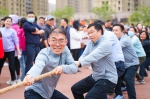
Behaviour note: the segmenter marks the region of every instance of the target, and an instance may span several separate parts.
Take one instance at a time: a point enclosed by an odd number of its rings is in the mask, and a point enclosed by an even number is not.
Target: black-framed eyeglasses
[[[50,41],[54,44],[58,44],[56,43],[63,44],[66,42],[66,39],[62,39],[58,40],[54,39],[50,39]]]

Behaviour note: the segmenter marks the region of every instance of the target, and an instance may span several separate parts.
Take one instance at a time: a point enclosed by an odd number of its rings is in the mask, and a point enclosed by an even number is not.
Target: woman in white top
[[[80,21],[74,21],[73,26],[73,28],[70,28],[70,47],[72,55],[75,61],[78,61],[79,55],[79,51],[81,47],[81,35],[79,33],[79,27],[82,25],[78,22]]]

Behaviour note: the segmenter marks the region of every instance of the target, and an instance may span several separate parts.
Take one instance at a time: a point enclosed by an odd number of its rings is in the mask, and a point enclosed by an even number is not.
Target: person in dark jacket
[[[38,36],[44,33],[44,30],[41,30],[41,29],[38,25],[34,23],[35,21],[35,16],[34,12],[30,11],[27,13],[27,22],[26,22],[23,24],[23,28],[25,33],[26,39],[26,55],[27,57],[25,70],[25,74],[29,71],[32,66],[35,59],[37,55],[40,50],[40,45],[39,47],[40,43],[40,36]]]
[[[46,32],[43,34],[42,34],[41,38],[42,36],[42,40],[41,49],[44,48],[49,47],[48,42],[48,40],[47,40],[50,34],[51,29],[52,30],[54,22],[54,17],[50,15],[48,16],[47,16],[45,20],[45,24],[42,29]]]
[[[144,78],[145,70],[146,67],[147,69],[149,65],[150,67],[150,45],[149,36],[147,32],[145,31],[141,31],[139,35],[139,37],[142,43],[142,45],[144,49],[146,54],[146,58],[144,62],[140,65],[140,72],[139,73],[142,78],[144,79],[142,80],[138,82],[140,83],[145,83]]]

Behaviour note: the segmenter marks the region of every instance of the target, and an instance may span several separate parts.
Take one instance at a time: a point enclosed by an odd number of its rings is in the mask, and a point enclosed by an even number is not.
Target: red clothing
[[[2,39],[0,36],[0,58],[1,60],[4,56],[4,52]]]

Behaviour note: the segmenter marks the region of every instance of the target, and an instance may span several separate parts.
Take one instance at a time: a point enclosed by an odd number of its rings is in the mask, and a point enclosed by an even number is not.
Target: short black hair
[[[147,31],[142,31],[139,33],[139,38],[141,42],[143,40],[140,39],[140,35],[144,32],[146,33],[146,39],[149,40],[149,35]]]
[[[6,19],[2,18],[1,21],[4,21]]]
[[[19,27],[22,28],[24,23],[27,22],[26,18],[21,18],[19,21]]]
[[[76,28],[74,29],[79,30],[79,28],[81,25],[79,21],[77,20],[76,19],[73,23],[73,28]]]
[[[7,15],[4,19],[5,22],[7,19],[11,19],[12,22],[12,18],[8,16]]]
[[[68,19],[66,18],[62,18],[62,20],[64,20],[68,25]]]
[[[54,27],[56,28],[52,29],[49,35],[49,38],[51,34],[54,33],[59,33],[65,35],[66,38],[66,33],[65,29],[64,29],[60,27]]]
[[[106,22],[111,22],[111,20],[107,20]]]
[[[30,11],[26,13],[28,14],[26,15],[30,14],[34,14],[35,15],[33,11]]]
[[[100,20],[96,20],[95,22],[94,20],[94,23],[99,24],[102,26],[106,24],[104,22]]]
[[[45,21],[45,18],[43,17],[39,17],[39,19],[44,19]]]
[[[137,33],[137,31],[135,27],[131,27],[128,29],[133,28],[135,30],[133,31]]]
[[[90,27],[94,26],[94,27],[97,31],[101,30],[102,32],[101,32],[103,36],[103,31],[102,25],[99,24],[94,22],[95,23],[90,24],[87,28],[89,29]]]
[[[114,24],[113,27],[118,26],[120,27],[121,31],[124,31],[125,29],[123,25],[119,24]]]

